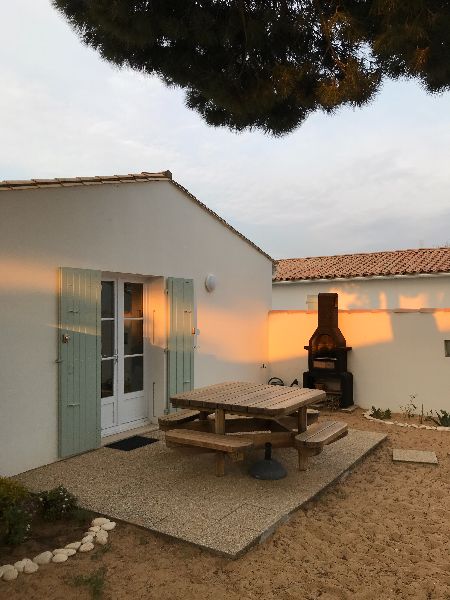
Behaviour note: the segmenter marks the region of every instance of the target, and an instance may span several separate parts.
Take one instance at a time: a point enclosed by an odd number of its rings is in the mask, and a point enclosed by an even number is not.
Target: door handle
[[[118,362],[118,353],[117,353],[113,355],[114,362],[117,364]]]

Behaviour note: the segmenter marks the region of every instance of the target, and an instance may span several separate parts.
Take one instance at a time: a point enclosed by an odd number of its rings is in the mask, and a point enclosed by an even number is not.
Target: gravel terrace
[[[110,549],[94,560],[88,556],[77,556],[63,564],[44,568],[34,575],[22,576],[15,582],[1,584],[0,593],[6,592],[9,598],[66,600],[90,598],[89,589],[72,586],[76,575],[88,575],[100,567],[105,567],[104,599],[123,600],[128,597],[164,600],[261,600],[317,600],[366,600],[415,599],[419,600],[450,599],[450,433],[403,428],[365,421],[358,411],[350,415],[338,414],[355,429],[388,433],[388,439],[352,469],[349,475],[299,510],[267,540],[236,560],[231,560],[135,526],[119,523],[111,539]],[[392,447],[436,451],[439,465],[420,465],[392,462]]]

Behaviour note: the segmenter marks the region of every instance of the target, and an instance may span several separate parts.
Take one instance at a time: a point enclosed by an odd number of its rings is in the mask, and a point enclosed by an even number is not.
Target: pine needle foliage
[[[200,114],[210,126],[226,126],[233,130],[258,129],[275,136],[284,135],[299,126],[312,112],[320,110],[330,112],[341,106],[361,106],[373,99],[385,75],[392,78],[407,77],[419,79],[429,92],[439,92],[450,88],[450,2],[442,0],[121,0],[52,0],[54,5],[66,18],[85,44],[97,50],[104,59],[119,67],[127,67],[145,74],[158,75],[168,86],[177,86],[185,90],[187,106]]]

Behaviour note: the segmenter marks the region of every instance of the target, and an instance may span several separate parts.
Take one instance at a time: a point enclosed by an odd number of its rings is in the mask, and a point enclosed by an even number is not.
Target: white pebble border
[[[63,563],[78,552],[86,553],[95,548],[94,543],[101,545],[105,545],[108,540],[108,534],[116,527],[116,523],[104,517],[98,517],[93,520],[88,532],[84,534],[82,541],[73,542],[68,544],[63,548],[43,552],[31,559],[25,558],[12,564],[7,564],[0,567],[0,580],[5,581],[12,581],[18,578],[19,573],[31,574],[37,572],[40,565],[45,565],[51,563]]]
[[[450,427],[436,426],[421,425],[413,424],[402,422],[386,420],[378,419],[370,416],[370,410],[362,414],[368,420],[373,421],[381,423],[388,425],[395,425],[401,427],[420,429],[440,431],[450,431]]]

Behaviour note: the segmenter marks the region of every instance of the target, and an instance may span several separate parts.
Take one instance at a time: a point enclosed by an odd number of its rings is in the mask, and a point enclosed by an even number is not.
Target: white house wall
[[[411,396],[415,396],[415,402],[419,411],[422,403],[425,411],[444,409],[450,413],[450,357],[445,356],[444,340],[450,340],[450,309],[398,312],[389,310],[367,311],[339,311],[339,326],[351,350],[348,355],[349,369],[354,375],[354,402],[365,409],[373,406],[398,412],[409,402]],[[269,360],[271,376],[281,377],[288,386],[295,378],[302,384],[302,373],[308,369],[306,345],[317,327],[317,312],[297,311],[271,311],[269,319]]]
[[[267,315],[271,302],[271,264],[269,260],[200,207],[169,182],[160,182],[43,189],[2,192],[0,199],[0,327],[2,343],[0,347],[0,393],[2,409],[0,423],[0,475],[14,474],[53,461],[57,458],[57,357],[56,330],[58,319],[58,268],[62,266],[153,276],[193,278],[194,284],[199,334],[195,354],[195,386],[227,380],[267,381],[268,375],[262,364],[267,362],[268,350]],[[204,281],[208,272],[217,276],[217,289],[210,294],[205,290]]]
[[[307,296],[325,292],[339,293],[339,308],[343,310],[362,309],[396,309],[445,308],[450,307],[450,275],[442,276],[421,276],[363,279],[351,279],[344,281],[334,280],[321,282],[309,281],[286,283],[274,283],[273,287],[272,308],[276,310],[305,310],[307,306]]]

